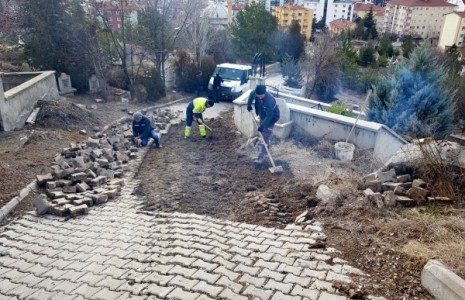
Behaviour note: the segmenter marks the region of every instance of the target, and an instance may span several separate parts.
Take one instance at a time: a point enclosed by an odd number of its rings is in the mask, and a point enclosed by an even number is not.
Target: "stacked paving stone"
[[[420,205],[429,202],[449,202],[451,199],[447,197],[428,197],[430,194],[425,181],[419,178],[413,180],[410,174],[397,175],[394,168],[387,171],[378,171],[370,174],[364,177],[364,195],[367,196],[370,201],[379,208],[388,207],[393,207],[397,205],[407,206]]]
[[[45,193],[33,200],[39,215],[48,213],[60,216],[75,216],[88,213],[88,207],[104,203],[118,196],[124,183],[123,175],[129,161],[137,157],[138,148],[134,146],[131,140],[133,136],[130,119],[126,119],[118,124],[112,126],[104,133],[97,133],[93,136],[88,138],[86,142],[72,143],[55,156],[55,160],[52,164],[50,173],[36,176],[38,186],[45,189]],[[169,122],[173,115],[166,110],[159,116],[152,116],[152,120],[161,120],[155,124],[158,129],[166,129],[167,125],[160,121]]]

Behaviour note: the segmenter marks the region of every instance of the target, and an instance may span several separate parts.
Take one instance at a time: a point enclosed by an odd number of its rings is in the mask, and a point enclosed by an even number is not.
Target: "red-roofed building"
[[[330,22],[329,25],[329,30],[331,35],[339,35],[345,31],[348,30],[354,30],[357,24],[348,20],[344,19],[340,18],[342,19],[337,19]]]
[[[382,32],[384,27],[383,27],[385,11],[385,8],[371,4],[359,3],[355,3],[354,8],[354,12],[353,10],[354,15],[353,19],[361,18],[363,19],[372,9],[373,13],[373,17],[374,21],[376,24],[376,28],[378,32]]]
[[[417,35],[424,39],[428,38],[429,39],[439,38],[441,28],[445,18],[445,15],[454,11],[457,6],[442,0],[390,0],[386,5],[384,21],[384,28],[383,32],[388,33],[394,33],[400,35]]]

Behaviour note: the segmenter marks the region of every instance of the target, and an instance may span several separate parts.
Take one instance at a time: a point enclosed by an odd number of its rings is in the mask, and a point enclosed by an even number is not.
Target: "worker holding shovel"
[[[202,97],[198,97],[191,101],[188,105],[186,109],[186,125],[184,135],[185,140],[190,137],[191,131],[192,122],[195,121],[199,124],[199,128],[200,134],[204,139],[207,133],[206,128],[211,129],[204,124],[203,113],[206,109],[214,106],[214,99],[209,99]]]
[[[247,109],[250,113],[252,110],[252,103],[255,99],[255,105],[254,105],[256,114],[260,117],[260,123],[258,126],[258,131],[263,135],[263,139],[269,149],[269,143],[272,135],[274,124],[278,121],[280,117],[280,113],[279,108],[274,97],[266,91],[266,85],[258,85],[255,90],[251,92],[248,100]],[[267,153],[265,145],[260,145],[260,149],[258,158],[254,161],[257,163],[262,163]]]

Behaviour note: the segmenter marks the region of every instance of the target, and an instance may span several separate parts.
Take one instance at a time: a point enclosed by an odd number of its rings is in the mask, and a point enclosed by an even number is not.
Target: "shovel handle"
[[[260,131],[258,132],[260,140],[264,146],[265,149],[269,158],[273,168],[276,168],[276,166],[270,152],[269,151],[268,147],[261,132]],[[255,117],[251,111],[253,121],[256,126],[257,128],[258,126],[257,122],[255,118]]]

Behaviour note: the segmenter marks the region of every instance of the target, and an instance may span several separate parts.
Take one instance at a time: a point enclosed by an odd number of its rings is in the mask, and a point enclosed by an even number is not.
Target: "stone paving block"
[[[35,288],[31,288],[25,285],[19,285],[19,286],[13,289],[8,292],[9,294],[17,296],[20,299],[25,299],[29,296],[33,294],[39,290]]]
[[[106,266],[107,265],[112,265],[116,267],[120,268],[125,265],[130,261],[126,259],[121,259],[115,256],[113,256],[104,262]]]
[[[210,284],[214,284],[221,276],[222,275],[207,272],[203,270],[197,270],[191,277],[194,279],[202,280],[205,281]]]
[[[226,276],[222,276],[216,283],[216,285],[219,285],[231,290],[235,293],[237,294],[238,293],[242,290],[243,286],[231,280],[227,277]]]
[[[258,274],[260,270],[260,268],[252,267],[242,264],[238,264],[234,270],[236,272],[243,272],[248,274],[253,275],[253,276]]]
[[[308,298],[312,300],[317,300],[319,296],[320,292],[320,291],[316,289],[306,288],[296,284],[291,292],[291,296],[292,295],[300,296]]]
[[[198,298],[200,295],[200,294],[192,292],[188,292],[183,290],[180,288],[175,288],[171,293],[167,295],[168,300],[169,299],[184,300],[190,300]]]
[[[326,278],[326,281],[339,281],[343,282],[348,283],[352,282],[351,278],[345,275],[336,273],[332,271],[329,271]]]
[[[85,298],[91,298],[101,290],[103,289],[100,287],[95,287],[89,286],[89,285],[84,283],[84,284],[81,285],[73,291],[72,292],[73,296],[75,294],[83,296]]]
[[[166,286],[171,280],[175,278],[175,276],[171,275],[167,275],[159,274],[155,272],[152,272],[142,279],[143,284],[144,283],[156,283],[157,285]]]
[[[219,297],[220,299],[233,300],[248,300],[248,297],[238,295],[235,292],[228,288],[226,288],[220,293]]]
[[[266,250],[270,253],[273,253],[278,254],[284,257],[288,254],[290,250],[289,249],[279,248],[272,246],[271,246]]]
[[[109,265],[100,264],[98,263],[93,262],[89,264],[88,264],[81,269],[81,271],[91,272],[95,274],[99,274],[109,266]]]
[[[189,268],[179,265],[175,265],[172,269],[169,270],[168,274],[179,275],[183,276],[190,277],[198,270]]]
[[[15,283],[8,279],[0,279],[0,294],[7,295],[5,294],[9,294],[9,290],[13,290],[20,286],[20,285]]]
[[[183,287],[183,289],[189,290],[199,283],[199,280],[195,280],[191,279],[181,276],[178,275],[169,281],[168,285],[173,286],[171,285]]]
[[[54,283],[57,285],[52,285],[48,287],[43,287],[43,283],[39,285],[49,291],[62,292],[66,294],[73,294],[73,291],[82,285],[82,283],[73,282],[69,281],[55,281]]]
[[[240,275],[240,272],[235,272],[230,270],[226,268],[222,265],[220,263],[220,266],[216,269],[213,272],[217,274],[222,275],[228,278],[233,281],[237,279]]]
[[[144,291],[146,291],[148,294],[153,295],[162,299],[166,299],[166,298],[175,288],[176,287],[168,286],[160,286],[152,284],[151,284],[147,286]]]
[[[26,285],[30,287],[33,287],[40,282],[44,280],[45,279],[37,276],[36,276],[33,274],[28,273],[28,275],[17,280],[16,283],[18,283]]]
[[[38,300],[49,299],[53,297],[54,295],[54,293],[46,291],[45,289],[39,289],[28,297],[28,299],[33,300]],[[63,299],[65,299],[64,297]]]
[[[331,292],[333,292],[336,290],[332,287],[332,283],[330,282],[319,280],[315,280],[310,287],[311,288],[313,289],[324,290]]]
[[[265,289],[276,290],[280,291],[287,294],[292,290],[294,284],[290,283],[279,282],[272,279],[270,279],[263,288]]]
[[[77,282],[79,278],[85,275],[86,273],[87,272],[80,271],[68,270],[68,271],[58,278],[58,280],[64,280],[68,281]]]
[[[346,297],[334,294],[325,292],[322,292],[319,297],[318,300],[344,300],[348,299]]]
[[[243,294],[248,295],[261,299],[265,300],[270,298],[273,293],[273,291],[271,290],[267,290],[258,288],[252,285],[250,285],[244,290]]]
[[[49,271],[50,269],[49,267],[45,267],[39,264],[35,264],[35,265],[28,269],[27,272],[30,273],[31,273],[37,276],[43,276],[41,275]],[[3,275],[2,276],[3,278]]]
[[[208,283],[204,281],[200,281],[197,285],[192,288],[193,291],[196,291],[200,293],[207,294],[212,297],[215,298],[222,292],[224,288],[222,287],[213,285]]]
[[[285,276],[285,274],[278,272],[273,271],[265,268],[258,274],[258,277],[272,278],[278,281],[281,281]]]
[[[41,256],[32,262],[35,264],[41,264],[43,266],[48,266],[52,264],[53,262],[57,261],[57,259],[48,257],[49,256],[41,255]]]
[[[123,295],[125,293],[123,292],[116,292],[111,290],[107,288],[104,288],[92,296],[92,299],[106,300],[111,299],[117,299]]]
[[[19,281],[20,279],[25,277],[29,275],[29,273],[26,273],[18,271],[15,269],[9,269],[11,270],[7,272],[2,275],[2,278],[5,278],[15,282]]]
[[[81,297],[83,296],[67,295],[61,292],[57,292],[59,293],[54,293],[52,297],[46,300],[82,300],[80,299],[85,300]]]
[[[325,271],[318,271],[310,269],[305,268],[302,273],[301,276],[306,276],[323,280],[326,278],[327,274],[327,272]]]
[[[289,283],[297,284],[302,286],[306,286],[310,285],[311,282],[315,280],[314,279],[310,277],[308,277],[303,274],[301,275],[303,276],[296,276],[292,274],[287,274],[285,277],[284,282]]]
[[[303,269],[302,267],[297,267],[290,265],[288,265],[283,263],[282,262],[276,270],[276,271],[281,272],[291,273],[297,276],[298,276],[302,273]]]
[[[259,267],[271,270],[272,271],[276,270],[280,264],[281,263],[275,262],[266,261],[262,259],[255,260],[254,267]]]
[[[240,255],[241,254],[237,254],[231,258],[231,261],[235,262],[239,264],[248,265],[253,265],[254,261],[253,259]]]
[[[244,285],[246,285],[246,286],[251,284],[255,286],[256,287],[262,287],[266,280],[264,279],[266,278],[260,277],[251,276],[248,274],[243,274],[239,279],[238,281]]]
[[[198,268],[203,269],[210,272],[219,267],[219,265],[214,263],[207,262],[200,259],[198,259],[190,266]]]
[[[279,291],[277,291],[273,296],[271,299],[272,300],[300,300],[303,299],[299,296],[291,296],[283,293]]]
[[[6,256],[0,256],[0,266],[7,267],[13,265],[14,265],[20,261],[20,260],[10,256]]]

